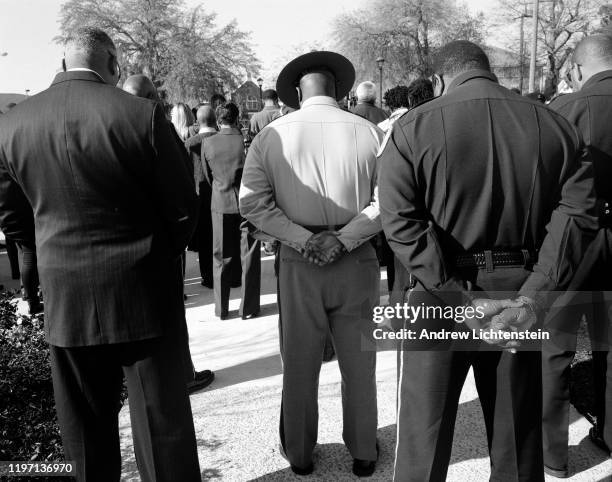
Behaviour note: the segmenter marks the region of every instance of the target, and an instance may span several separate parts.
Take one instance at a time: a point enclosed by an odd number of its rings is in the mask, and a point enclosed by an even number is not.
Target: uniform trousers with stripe
[[[343,438],[352,457],[365,460],[376,460],[377,405],[375,372],[376,366],[376,351],[362,347],[363,338],[371,339],[373,307],[379,303],[379,266],[375,251],[370,243],[365,243],[332,264],[322,267],[309,263],[300,253],[285,245],[281,245],[279,269],[279,292],[281,316],[280,331],[281,354],[283,366],[283,389],[280,422],[281,442],[291,464],[304,468],[312,462],[312,452],[317,442],[318,424],[318,383],[326,340],[330,330],[342,378]]]
[[[446,480],[450,459],[460,394],[469,369],[473,369],[480,404],[483,412],[491,465],[491,481],[515,482],[536,482],[544,480],[542,457],[541,406],[541,354],[536,346],[532,346],[533,351],[525,351],[515,354],[499,351],[486,351],[482,341],[469,341],[467,345],[433,341],[429,343],[418,339],[414,341],[403,340],[401,345],[399,375],[396,454],[393,480],[400,482],[442,482]],[[477,297],[504,298],[514,296],[530,272],[521,267],[507,267],[488,272],[479,269],[467,270],[462,275],[464,279],[470,279],[476,290],[486,290]],[[465,330],[465,326],[446,320],[419,319],[412,323],[405,322],[405,327],[420,334],[421,330],[438,331],[442,328],[452,330]],[[406,298],[409,305],[446,306],[418,283]]]

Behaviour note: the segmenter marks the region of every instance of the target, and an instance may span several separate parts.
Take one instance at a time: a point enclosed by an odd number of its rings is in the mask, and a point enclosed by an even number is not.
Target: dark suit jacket
[[[351,112],[364,118],[375,124],[377,124],[387,119],[388,115],[381,109],[372,104],[364,102],[360,102],[351,111]]]
[[[184,143],[186,148],[191,158],[193,166],[194,178],[197,193],[200,194],[200,187],[201,183],[207,183],[209,192],[211,189],[211,174],[207,166],[205,166],[201,159],[201,154],[202,140],[215,134],[218,132],[213,132],[197,133],[189,138]],[[210,191],[207,196],[210,198]]]
[[[77,71],[58,74],[50,88],[22,103],[0,119],[0,225],[17,239],[34,237],[28,229],[26,207],[16,187],[21,187],[34,213],[38,265],[45,304],[45,326],[48,342],[63,347],[128,342],[165,335],[172,328],[185,323],[180,258],[195,225],[197,214],[197,199],[185,149],[177,141],[161,107],[152,101],[136,97],[104,83],[92,72]]]
[[[232,128],[222,128],[218,134],[204,139],[202,143],[202,159],[205,163],[204,170],[208,167],[212,175],[212,188],[211,211],[226,214],[234,214],[239,213],[238,200],[239,191],[245,159],[244,146],[242,133],[238,129]]]

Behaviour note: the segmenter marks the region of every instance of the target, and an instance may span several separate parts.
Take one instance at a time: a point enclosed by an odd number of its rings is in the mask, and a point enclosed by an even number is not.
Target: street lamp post
[[[382,57],[378,57],[376,60],[378,66],[379,72],[379,86],[380,98],[379,100],[380,106],[382,109],[383,95],[383,65],[385,61],[386,60]]]
[[[523,93],[524,81],[524,65],[525,53],[524,30],[524,24],[525,18],[532,17],[532,14],[527,12],[527,7],[525,4],[525,12],[515,19],[520,18],[520,35],[519,58],[520,63],[519,68],[519,90],[522,96]]]
[[[262,92],[263,80],[260,76],[257,80],[257,83],[259,87],[260,100],[260,104],[263,110],[263,103]]]
[[[529,79],[529,92],[533,92],[535,89],[536,57],[537,55],[537,36],[538,28],[539,6],[539,0],[533,0],[533,27],[530,64]]]

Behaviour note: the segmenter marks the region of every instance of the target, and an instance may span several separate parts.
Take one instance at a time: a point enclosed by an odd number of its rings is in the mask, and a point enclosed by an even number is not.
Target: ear
[[[582,65],[576,64],[574,64],[574,70],[577,75],[576,74],[576,79],[580,82],[582,81],[583,77],[581,66]]]
[[[107,66],[108,70],[112,76],[116,76],[116,72],[117,64],[115,60],[115,57],[109,54],[107,62]]]
[[[302,101],[302,94],[301,90],[299,86],[296,86],[296,89],[298,97],[298,101],[301,105]]]
[[[434,97],[438,97],[444,94],[444,83],[441,77],[437,74],[433,74],[431,80],[433,89]]]

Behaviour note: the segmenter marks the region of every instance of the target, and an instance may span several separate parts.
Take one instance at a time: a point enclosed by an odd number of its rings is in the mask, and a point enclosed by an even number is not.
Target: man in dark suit
[[[388,117],[387,113],[375,105],[376,99],[377,99],[376,86],[373,82],[367,81],[359,84],[356,90],[357,104],[351,111],[353,113],[370,121],[377,125],[387,119]]]
[[[262,99],[264,103],[263,109],[259,112],[257,112],[251,117],[249,125],[249,137],[252,138],[271,122],[281,116],[280,108],[278,104],[278,93],[273,89],[267,89],[262,94]]]
[[[185,141],[185,145],[191,157],[194,168],[194,178],[198,194],[200,198],[200,205],[199,222],[189,247],[198,252],[199,264],[202,281],[202,286],[213,289],[212,248],[212,230],[211,203],[212,189],[210,172],[201,160],[202,140],[217,133],[215,112],[210,105],[202,105],[195,113],[199,128],[197,133]]]
[[[379,185],[382,224],[392,250],[414,280],[407,302],[413,306],[465,308],[466,304],[481,309],[483,316],[461,319],[479,334],[482,327],[508,349],[500,329],[524,334],[536,321],[536,311],[546,308],[554,290],[566,288],[597,226],[591,161],[576,130],[561,116],[541,104],[516,95],[498,84],[485,53],[472,42],[454,41],[439,49],[435,55],[433,85],[438,98],[408,112],[394,123],[381,155]],[[497,349],[487,352],[487,344],[454,320],[422,316],[409,321],[416,333],[468,334],[468,340],[456,343],[403,340],[398,393],[398,422],[395,470],[395,481],[445,481],[451,453],[454,425],[460,393],[469,369],[473,369],[486,426],[491,463],[491,480],[543,481],[541,406],[541,359],[538,340],[523,342],[522,350],[515,354]],[[486,329],[490,319],[493,332]]]
[[[78,481],[119,481],[121,473],[118,421],[118,410],[123,374],[127,381],[136,460],[143,481],[200,481],[200,475],[192,415],[184,378],[175,375],[184,370],[180,347],[185,335],[181,256],[193,230],[197,216],[197,199],[184,148],[177,141],[159,103],[133,96],[115,87],[120,75],[115,45],[100,29],[85,27],[73,32],[65,48],[64,71],[57,75],[50,88],[24,102],[0,120],[0,226],[17,239],[36,240],[40,278],[44,293],[45,331],[48,339],[57,412],[66,459],[75,461]],[[34,209],[35,233],[24,223],[26,202]]]
[[[185,337],[182,350],[186,376],[187,385],[189,394],[194,393],[210,385],[214,379],[214,373],[210,370],[197,371],[193,363],[189,347],[188,331],[186,327],[185,332]],[[123,85],[123,90],[133,95],[159,102],[159,97],[154,83],[146,76],[142,74],[134,74],[126,79]],[[202,213],[200,210],[197,228],[190,241],[191,244],[197,236],[208,237],[212,237],[212,228],[204,223],[202,223]],[[188,170],[194,170],[194,177],[196,181],[196,191],[198,191],[198,175],[202,168],[198,165],[199,170],[191,164],[188,164]],[[177,142],[182,142],[174,130],[174,132]],[[183,255],[183,271],[185,268],[185,255]],[[210,211],[209,207],[210,203],[208,200],[208,212]],[[202,261],[200,261],[200,268],[202,268]]]
[[[612,283],[609,275],[612,270],[612,187],[610,180],[612,176],[612,137],[609,130],[612,119],[612,37],[599,34],[584,38],[574,50],[568,79],[576,92],[557,98],[550,106],[578,128],[592,154],[600,229],[575,275],[568,292],[561,296],[546,319],[546,328],[551,332],[551,339],[543,342],[543,426],[545,471],[558,477],[568,477],[568,436],[571,363],[575,355],[578,330],[583,314],[588,321],[593,357],[594,400],[593,411],[595,425],[588,434],[594,443],[609,454],[612,443],[612,358],[610,352],[610,339],[612,332],[610,313]]]
[[[243,319],[254,318],[260,311],[260,289],[261,275],[260,242],[252,237],[246,225],[241,229],[243,219],[239,213],[238,196],[245,158],[243,137],[237,126],[239,110],[235,104],[228,102],[217,107],[216,114],[219,130],[218,134],[202,140],[202,156],[205,171],[210,170],[212,190],[211,206],[213,230],[213,257],[215,314],[225,320],[228,315],[230,288],[240,284],[240,271],[242,268],[242,300],[240,308],[240,315]]]

